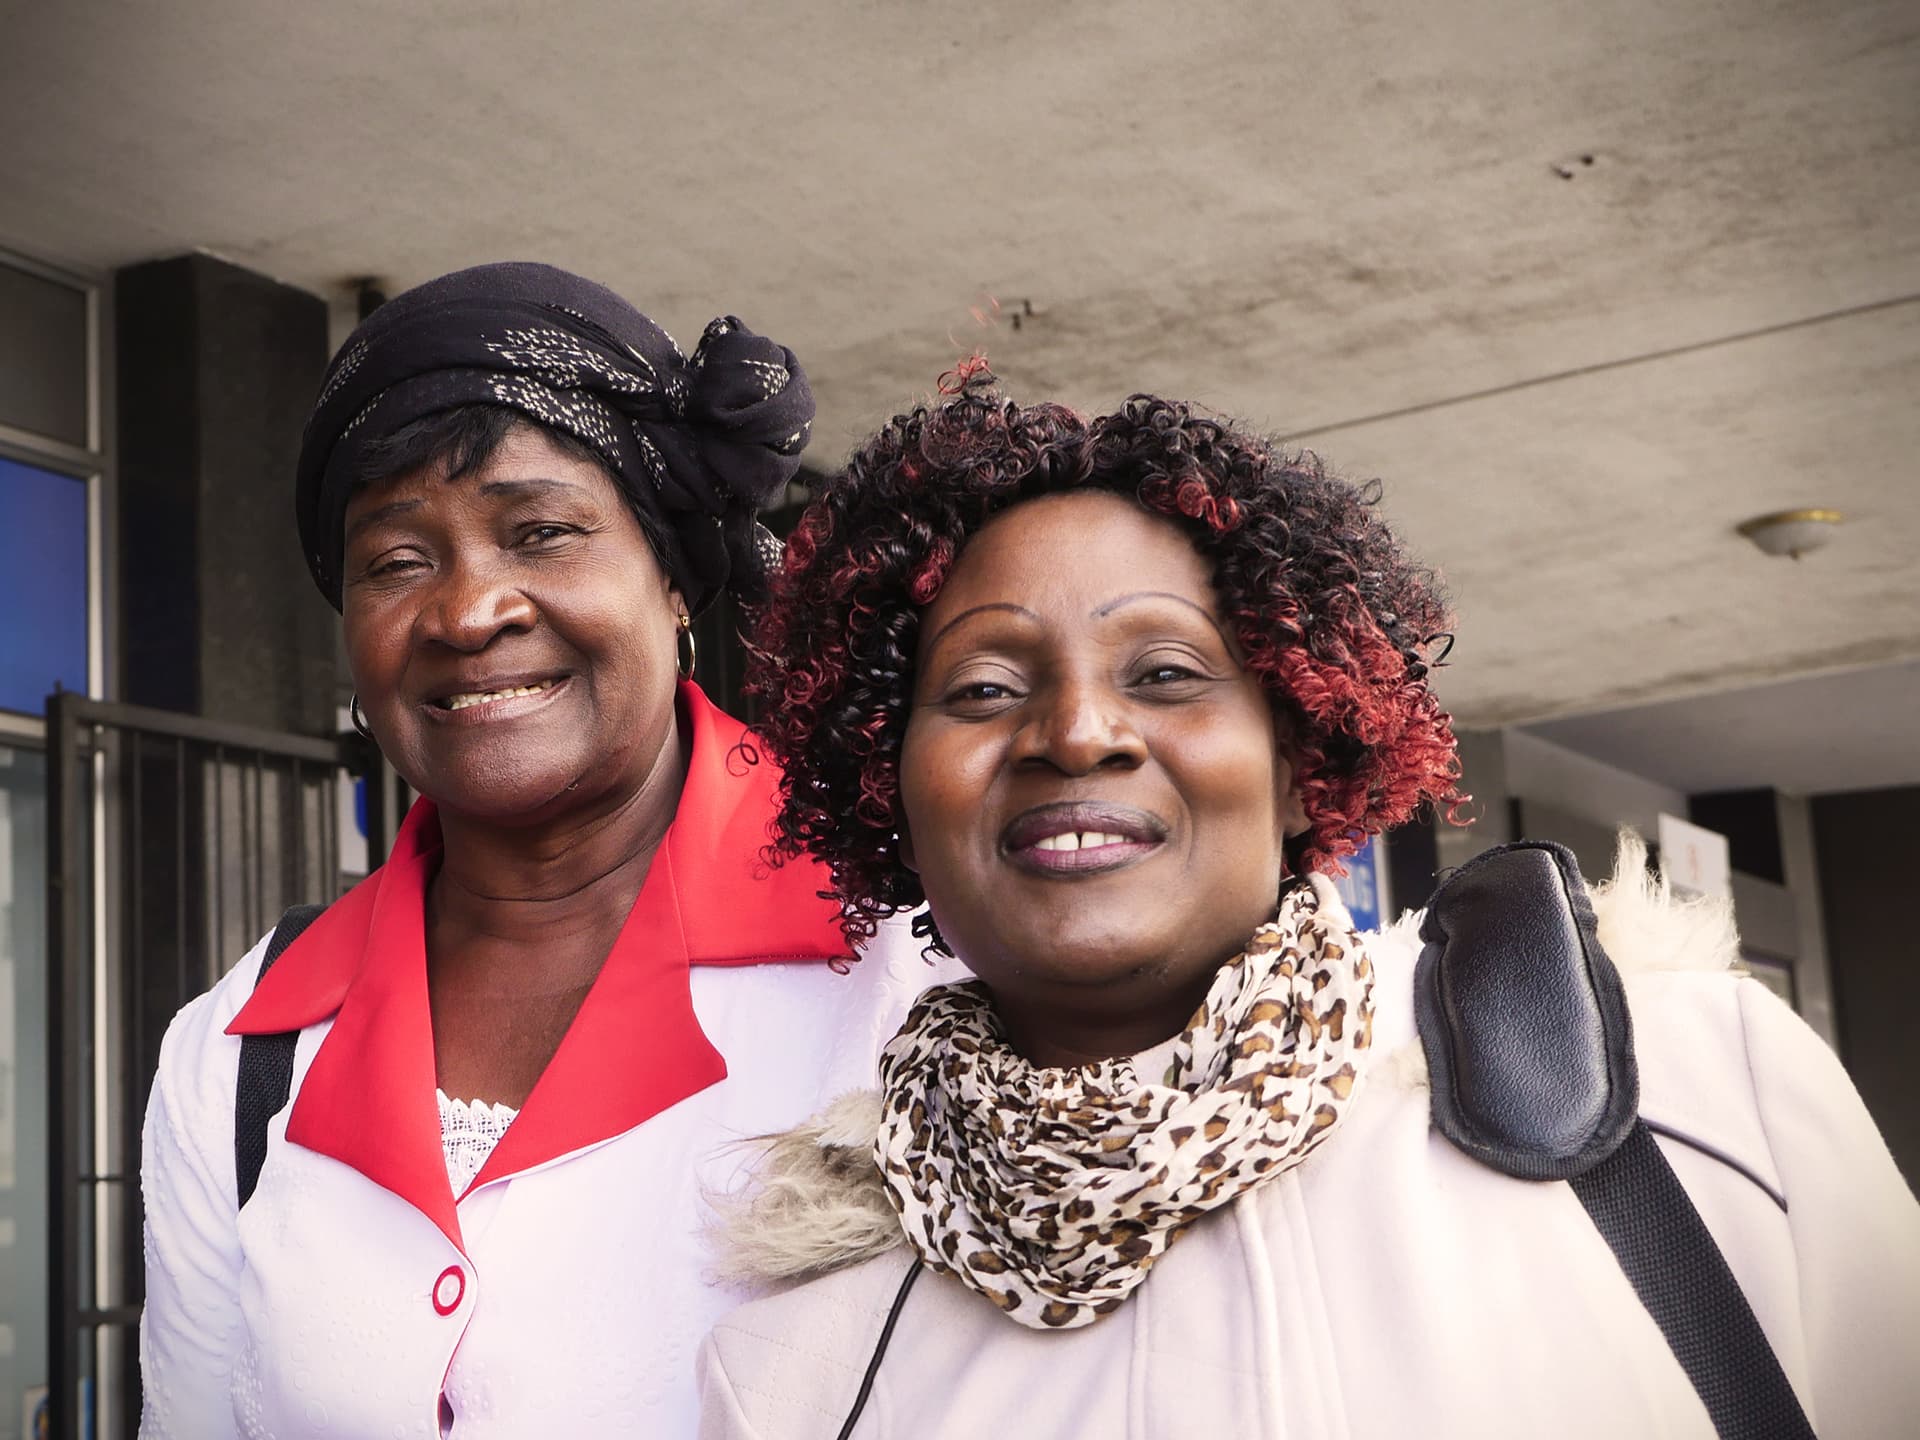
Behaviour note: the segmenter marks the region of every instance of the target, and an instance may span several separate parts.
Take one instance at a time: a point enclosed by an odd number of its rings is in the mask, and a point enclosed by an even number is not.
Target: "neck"
[[[1071,1007],[1054,1004],[1030,1005],[997,992],[993,1002],[1015,1052],[1032,1065],[1048,1068],[1080,1067],[1144,1052],[1184,1031],[1212,985],[1217,967],[1185,985],[1134,998],[1135,1002],[1113,1010]]]
[[[1222,949],[1218,939],[1197,954],[1163,957],[1161,963],[1129,967],[1122,974],[1089,980],[1035,980],[1031,967],[995,966],[995,972],[1010,975],[1006,983],[990,985],[994,1009],[1007,1033],[1010,1047],[1031,1065],[1048,1068],[1079,1067],[1143,1053],[1183,1032],[1190,1025],[1223,967],[1244,952],[1261,927],[1275,921],[1279,906],[1271,906],[1244,918],[1244,923],[1227,922],[1223,933],[1240,937]]]
[[[542,993],[590,982],[633,906],[678,807],[688,762],[688,747],[676,724],[642,782],[592,799],[564,814],[530,825],[510,825],[441,810],[442,861],[427,894],[429,947],[435,971],[500,970],[498,990]]]

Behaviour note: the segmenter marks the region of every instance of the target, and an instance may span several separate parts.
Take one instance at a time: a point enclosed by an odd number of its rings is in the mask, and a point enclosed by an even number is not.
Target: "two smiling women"
[[[1523,1183],[1468,1158],[1434,1133],[1415,1034],[1407,936],[1355,934],[1326,874],[1370,834],[1456,800],[1453,735],[1427,679],[1446,607],[1358,490],[1232,426],[1149,396],[1098,419],[1000,400],[983,373],[883,429],[822,492],[794,534],[758,624],[758,745],[689,681],[688,617],[727,587],[758,600],[764,547],[753,512],[793,475],[813,404],[793,354],[723,318],[690,354],[607,290],[543,266],[505,264],[443,277],[376,312],[333,362],[303,447],[297,506],[307,565],[342,619],[364,723],[421,799],[382,869],[335,903],[269,967],[265,941],[169,1028],[145,1130],[144,1436],[713,1437],[1703,1435],[1712,1429],[1688,1380],[1568,1186]],[[1920,1215],[1834,1057],[1780,1004],[1640,919],[1607,943],[1629,978],[1645,1116],[1710,1226],[1822,1436],[1885,1434],[1920,1408],[1901,1349],[1920,1328]],[[781,1131],[718,1259],[756,1281],[810,1279],[734,1311],[697,1348],[733,1299],[698,1242],[703,1193],[728,1189],[743,1137]],[[246,1037],[294,1035],[290,1104],[269,1122],[257,1188],[246,1188],[235,1133]],[[978,977],[910,998],[932,978],[888,918],[910,912],[920,937]]]

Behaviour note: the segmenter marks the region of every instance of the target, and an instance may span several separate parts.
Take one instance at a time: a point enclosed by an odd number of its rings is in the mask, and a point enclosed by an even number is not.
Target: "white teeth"
[[[1129,843],[1128,837],[1102,832],[1072,832],[1043,838],[1033,848],[1051,851],[1070,851]]]
[[[491,701],[536,694],[552,688],[554,681],[545,681],[534,685],[518,687],[499,691],[466,693],[452,696],[442,702],[445,709],[456,711]]]

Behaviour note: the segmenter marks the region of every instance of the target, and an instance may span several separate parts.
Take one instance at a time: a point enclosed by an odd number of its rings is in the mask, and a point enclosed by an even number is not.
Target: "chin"
[[[414,788],[431,797],[441,809],[472,818],[500,824],[533,823],[582,797],[584,788],[568,788],[578,784],[579,770],[553,765],[549,756],[540,766],[477,772],[478,767],[461,768],[447,775],[435,775]]]
[[[1001,956],[998,967],[1029,979],[1062,986],[1101,985],[1165,968],[1175,943],[1174,937],[1163,936],[1142,926],[1128,924],[1124,916],[1050,923],[1038,916],[989,942],[986,949]],[[965,964],[968,951],[955,942],[956,952]]]

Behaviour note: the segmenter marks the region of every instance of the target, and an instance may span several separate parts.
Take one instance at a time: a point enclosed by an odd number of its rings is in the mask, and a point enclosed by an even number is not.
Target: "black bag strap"
[[[243,1036],[238,1066],[234,1119],[237,1202],[243,1208],[255,1191],[266,1155],[269,1122],[288,1102],[299,1030],[275,1034]],[[256,986],[290,945],[325,908],[322,904],[295,905],[287,910],[271,935],[256,980]]]
[[[1434,1127],[1466,1154],[1516,1179],[1569,1181],[1699,1395],[1721,1440],[1810,1440],[1814,1433],[1733,1273],[1638,1111],[1638,1078],[1624,988],[1598,940],[1596,921],[1573,855],[1556,844],[1521,842],[1487,851],[1456,871],[1436,890],[1420,932],[1424,946],[1415,974],[1416,1019],[1430,1069]]]
[[[1612,1156],[1569,1181],[1706,1406],[1718,1435],[1746,1440],[1813,1440],[1813,1431],[1739,1284],[1645,1122],[1639,1122]]]
[[[897,1290],[871,1355],[853,1404],[837,1435],[837,1440],[850,1440],[869,1400],[877,1374],[892,1337],[901,1312],[908,1296],[923,1269],[922,1261],[916,1256],[912,1261]]]

